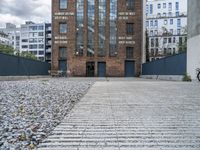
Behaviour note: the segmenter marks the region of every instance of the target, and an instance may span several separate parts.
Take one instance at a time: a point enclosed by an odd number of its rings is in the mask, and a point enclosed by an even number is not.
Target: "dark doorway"
[[[133,61],[125,61],[125,77],[134,77],[135,75],[135,62]]]
[[[65,60],[60,60],[59,63],[59,69],[61,72],[61,76],[66,76],[67,66],[67,61]]]
[[[86,65],[86,76],[89,77],[94,77],[95,75],[95,62],[87,62]]]
[[[98,77],[106,77],[106,62],[98,62]]]

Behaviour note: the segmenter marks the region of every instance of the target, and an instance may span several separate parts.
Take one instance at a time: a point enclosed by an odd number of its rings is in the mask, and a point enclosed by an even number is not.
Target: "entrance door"
[[[87,62],[86,65],[86,76],[89,77],[94,77],[95,75],[95,62]]]
[[[61,73],[62,76],[66,76],[67,66],[67,61],[65,60],[60,60],[59,63],[59,70],[62,71],[62,75]]]
[[[106,77],[106,62],[98,62],[98,77]]]
[[[134,77],[135,75],[135,62],[133,61],[125,61],[125,77]]]

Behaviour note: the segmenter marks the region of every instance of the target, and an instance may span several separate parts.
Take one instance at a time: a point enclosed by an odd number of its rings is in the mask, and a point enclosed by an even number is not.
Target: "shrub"
[[[190,76],[186,74],[184,75],[182,80],[187,82],[191,82],[192,80],[191,81],[191,76]]]

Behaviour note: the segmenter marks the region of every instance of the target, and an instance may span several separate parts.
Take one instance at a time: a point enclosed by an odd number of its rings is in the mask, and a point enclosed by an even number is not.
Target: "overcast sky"
[[[0,0],[0,27],[6,26],[5,25],[5,23],[9,22],[18,25],[22,24],[26,21],[30,20],[34,22],[51,22],[51,0]]]

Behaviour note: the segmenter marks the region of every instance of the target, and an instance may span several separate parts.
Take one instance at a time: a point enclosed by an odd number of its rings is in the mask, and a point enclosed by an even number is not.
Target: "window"
[[[88,18],[87,19],[88,24],[88,28],[93,29],[94,29],[95,19],[95,0],[87,0],[87,7],[88,5],[87,14]],[[87,37],[88,35],[87,41],[88,39],[87,44],[88,42],[87,49],[87,56],[89,57],[93,57],[95,53],[94,48],[94,31],[92,30],[88,30],[88,34]]]
[[[173,36],[173,29],[170,29],[170,32]]]
[[[154,32],[155,36],[159,35],[158,34],[158,31],[156,29]]]
[[[83,55],[83,49],[84,45],[83,40],[83,32],[84,16],[84,0],[77,0],[76,7],[77,12],[76,15],[76,28],[77,26],[76,35],[76,49],[75,51],[76,55],[81,56]]]
[[[155,39],[156,45],[157,48],[159,46],[159,42],[158,38]]]
[[[166,21],[168,20],[164,20],[164,25],[167,25],[168,22]]]
[[[22,45],[23,50],[24,49],[27,49],[28,47],[28,45]]]
[[[154,47],[154,39],[152,37],[151,42],[151,47]]]
[[[149,27],[149,21],[146,21],[146,27]]]
[[[22,42],[28,42],[28,39],[22,39]]]
[[[166,3],[163,3],[163,8],[166,8]]]
[[[29,43],[37,43],[37,38],[31,38],[30,40],[29,38]]]
[[[66,59],[67,57],[66,47],[60,47],[59,50],[59,55],[60,59]]]
[[[173,19],[170,19],[170,25],[173,25]]]
[[[154,24],[156,28],[158,26],[158,22],[159,21],[155,20],[155,24]]]
[[[172,3],[169,3],[168,6],[168,10],[171,11],[172,11]]]
[[[153,26],[153,20],[150,21],[150,26]]]
[[[176,10],[179,10],[179,2],[176,2]]]
[[[161,8],[161,4],[158,4],[157,7],[159,10]]]
[[[164,38],[163,40],[163,44],[166,44],[167,42],[167,38]]]
[[[179,28],[177,31],[178,36],[179,34],[180,36],[181,31]]]
[[[168,43],[172,43],[172,39],[170,38],[168,38]]]
[[[172,17],[172,12],[169,12],[168,15],[170,17]]]
[[[37,26],[31,26],[30,25],[29,30],[33,31],[37,30]]]
[[[43,49],[44,48],[44,44],[39,44],[38,47],[39,45],[39,49]]]
[[[44,55],[44,51],[39,51],[39,55]]]
[[[39,32],[38,35],[39,36],[44,36],[44,33],[43,32]]]
[[[67,9],[67,0],[60,0],[60,9]]]
[[[153,30],[150,31],[150,36],[153,36]]]
[[[129,59],[133,59],[133,54],[134,48],[132,47],[126,47],[126,58]]]
[[[157,13],[157,17],[161,17],[161,14],[159,13]]]
[[[176,43],[176,39],[177,38],[173,37],[173,43]]]
[[[179,16],[179,12],[176,12],[176,17],[178,17]]]
[[[133,35],[134,33],[134,24],[132,23],[127,23],[126,26],[126,31],[127,35]]]
[[[177,19],[177,27],[181,27],[181,19]]]
[[[67,24],[65,23],[60,23],[59,26],[60,33],[67,33]]]
[[[166,13],[163,13],[163,17],[166,17]]]
[[[153,14],[153,6],[154,5],[150,4],[150,14]]]
[[[36,44],[34,45],[29,45],[29,49],[37,49],[37,45]]]
[[[146,14],[148,14],[149,10],[149,6],[147,4],[146,6]]]
[[[99,0],[99,7],[98,5],[99,9],[99,34],[102,36],[99,36],[99,40],[98,41],[99,45],[98,52],[98,56],[101,56],[102,57],[106,55],[106,47],[105,49],[106,38],[104,38],[106,35],[106,30],[105,32],[106,24],[106,11],[107,13],[106,7],[107,5],[106,0]]]
[[[44,26],[38,26],[38,30],[44,30]]]
[[[39,43],[43,43],[44,41],[44,39],[43,38],[39,38],[38,41]]]
[[[134,10],[134,1],[136,0],[126,0],[126,4],[127,10]]]

